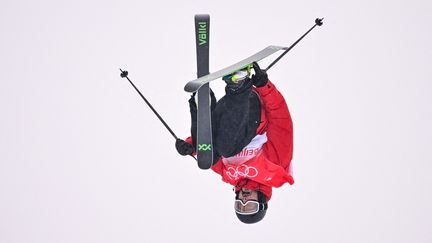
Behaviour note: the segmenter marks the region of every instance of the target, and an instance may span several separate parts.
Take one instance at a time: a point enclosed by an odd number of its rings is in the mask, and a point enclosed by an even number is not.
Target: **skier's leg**
[[[197,107],[196,103],[195,98],[196,93],[193,93],[188,101],[189,103],[190,112],[191,116],[191,129],[192,143],[194,147],[195,148],[196,148],[196,144],[197,126]]]
[[[217,125],[216,122],[215,115],[214,111],[216,107],[217,101],[213,91],[210,88],[211,106],[211,116],[212,132],[213,140],[217,134],[215,133]],[[213,146],[213,165],[217,162],[219,161],[220,156],[217,150],[217,148],[214,143]]]
[[[191,97],[188,102],[189,102],[190,111],[191,117],[191,134],[193,142],[193,145],[196,149],[196,144],[197,124],[197,103],[196,105],[195,97],[196,93],[192,93]],[[211,108],[211,112],[213,112],[216,106],[217,101],[213,91],[210,88]],[[212,124],[214,124],[214,119],[212,114]]]

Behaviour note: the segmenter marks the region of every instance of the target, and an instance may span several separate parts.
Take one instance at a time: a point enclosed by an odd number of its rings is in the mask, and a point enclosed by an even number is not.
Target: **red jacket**
[[[272,187],[279,187],[287,182],[293,185],[294,181],[292,176],[291,163],[293,152],[293,127],[291,117],[286,103],[283,97],[270,80],[264,87],[256,88],[261,100],[261,123],[257,130],[257,135],[249,145],[239,154],[229,158],[220,158],[212,167],[213,170],[222,176],[223,181],[236,187],[236,192],[244,187],[263,192],[266,196],[267,200],[270,200],[272,193]]]

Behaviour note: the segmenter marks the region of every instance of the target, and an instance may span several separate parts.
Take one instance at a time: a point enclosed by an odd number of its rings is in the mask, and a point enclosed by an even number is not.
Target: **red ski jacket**
[[[293,127],[291,117],[286,103],[282,95],[276,88],[272,82],[268,81],[267,85],[255,89],[259,95],[261,100],[261,123],[257,130],[257,136],[241,152],[234,156],[227,158],[221,157],[212,167],[213,170],[222,176],[223,181],[234,186],[236,192],[244,187],[263,192],[266,196],[267,200],[270,200],[272,193],[272,187],[279,187],[286,183],[293,184],[294,180],[292,174],[291,162],[293,153]],[[186,141],[191,142],[190,138]]]

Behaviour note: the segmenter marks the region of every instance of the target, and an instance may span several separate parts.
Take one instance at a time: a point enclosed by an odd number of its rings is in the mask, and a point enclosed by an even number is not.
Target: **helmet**
[[[244,215],[237,213],[236,214],[239,220],[244,223],[247,224],[251,224],[256,223],[262,220],[264,217],[266,213],[266,210],[261,210],[256,213],[251,215]]]
[[[268,207],[267,201],[265,196],[262,192],[258,191],[258,202],[253,201],[249,201],[244,204],[239,200],[238,199],[238,194],[239,192],[236,193],[236,202],[240,201],[243,206],[251,202],[253,204],[258,206],[258,208],[256,208],[256,212],[252,213],[241,213],[236,210],[236,214],[239,220],[244,223],[249,224],[251,224],[256,223],[262,220],[266,214],[266,211]]]

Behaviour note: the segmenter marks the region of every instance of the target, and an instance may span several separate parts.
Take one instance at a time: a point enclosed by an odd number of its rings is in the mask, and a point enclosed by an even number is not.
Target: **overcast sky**
[[[116,242],[276,242],[365,243],[432,242],[432,154],[432,97],[432,62],[430,17],[432,2],[425,0],[397,1],[273,1],[195,1],[191,0],[179,1],[22,1],[2,0],[0,13],[0,243]],[[258,224],[245,226],[234,215],[232,186],[224,183],[215,172],[199,170],[193,159],[179,156],[174,147],[174,140],[126,80],[120,78],[119,68],[128,70],[131,78],[179,137],[188,137],[190,126],[187,102],[189,95],[183,91],[184,84],[196,77],[194,17],[198,12],[211,14],[210,41],[210,71],[215,71],[232,64],[270,45],[289,46],[313,25],[316,17],[325,17],[323,26],[315,29],[283,59],[269,71],[269,76],[285,97],[294,121],[294,156],[293,163],[295,183],[274,190],[266,218]],[[219,99],[223,94],[223,82],[215,81],[212,85]]]

